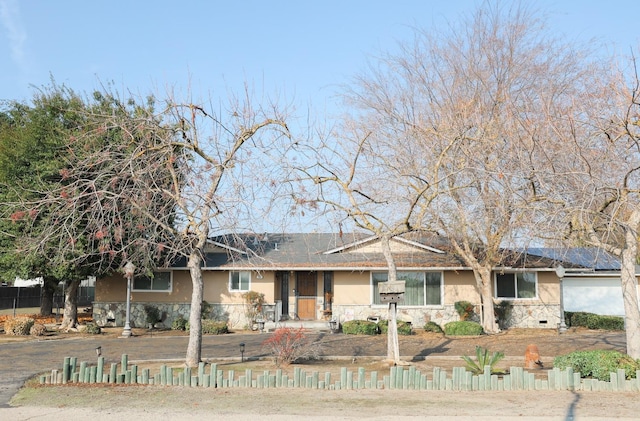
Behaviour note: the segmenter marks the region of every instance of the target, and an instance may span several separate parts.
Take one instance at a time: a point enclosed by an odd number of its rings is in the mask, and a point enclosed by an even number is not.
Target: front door
[[[317,283],[317,274],[314,272],[298,272],[296,277],[297,289],[297,315],[302,320],[316,320],[316,305]]]

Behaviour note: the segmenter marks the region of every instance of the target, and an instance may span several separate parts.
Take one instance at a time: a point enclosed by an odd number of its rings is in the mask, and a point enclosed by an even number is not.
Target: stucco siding
[[[371,301],[370,272],[334,272],[334,305],[370,305]]]

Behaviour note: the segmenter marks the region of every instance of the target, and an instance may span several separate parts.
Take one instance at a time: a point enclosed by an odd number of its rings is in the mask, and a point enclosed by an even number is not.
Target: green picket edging
[[[389,373],[380,379],[376,371],[367,374],[362,366],[355,372],[341,366],[339,376],[334,381],[330,372],[322,373],[317,372],[307,373],[300,367],[293,367],[292,379],[280,369],[254,374],[252,369],[246,369],[244,373],[229,369],[226,373],[215,363],[211,364],[207,373],[206,363],[201,362],[195,370],[187,366],[180,372],[166,365],[161,365],[159,373],[151,374],[149,369],[140,370],[136,364],[129,364],[128,355],[123,353],[118,373],[118,363],[113,363],[107,368],[103,357],[99,357],[95,366],[85,361],[78,363],[76,358],[65,357],[61,369],[53,369],[50,374],[40,375],[39,382],[43,385],[53,385],[75,383],[99,383],[221,388],[299,388],[333,390],[384,389],[437,391],[503,391],[534,390],[602,391],[640,392],[640,369],[636,373],[636,378],[627,380],[623,368],[609,374],[611,380],[583,379],[570,368],[563,370],[556,368],[547,371],[547,379],[536,379],[534,373],[529,373],[521,367],[511,367],[509,373],[500,377],[492,373],[487,365],[481,375],[474,375],[463,367],[454,367],[450,377],[444,369],[434,367],[430,377],[413,366],[406,367],[400,366],[390,367]]]

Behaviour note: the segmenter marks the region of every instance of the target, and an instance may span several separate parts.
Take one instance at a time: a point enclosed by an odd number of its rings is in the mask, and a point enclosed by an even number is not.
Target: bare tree
[[[277,186],[280,173],[272,169],[282,163],[282,158],[290,149],[289,130],[276,104],[254,107],[248,89],[242,99],[231,98],[226,107],[189,101],[179,102],[171,97],[158,111],[156,102],[146,108],[131,101],[121,101],[114,95],[108,94],[109,99],[127,112],[116,112],[111,108],[91,108],[90,122],[78,136],[88,151],[77,159],[70,159],[70,167],[63,176],[67,181],[35,205],[49,208],[55,216],[45,234],[58,242],[62,257],[71,265],[91,263],[95,269],[112,270],[131,260],[141,272],[149,276],[155,268],[168,265],[177,258],[184,258],[191,275],[193,289],[190,312],[190,334],[185,363],[195,367],[201,359],[201,311],[203,296],[202,268],[208,239],[216,233],[240,229],[239,224],[250,220],[258,211],[263,212],[270,206],[268,193],[278,189],[273,187],[249,204],[247,198],[256,199],[254,188],[269,179],[272,186]],[[90,248],[76,242],[76,220],[83,220]],[[109,137],[113,132],[120,140],[115,142]],[[271,173],[254,171],[259,168],[270,169]],[[246,210],[254,212],[247,216]]]
[[[625,315],[627,353],[634,358],[640,358],[640,310],[638,304],[636,265],[638,261],[638,243],[640,239],[640,131],[638,125],[640,118],[640,80],[635,59],[612,59],[613,66],[606,72],[593,73],[587,81],[589,88],[564,115],[564,119],[558,120],[557,132],[565,134],[564,143],[548,146],[558,150],[546,172],[545,181],[549,207],[546,211],[552,226],[565,235],[564,241],[595,246],[619,257],[621,264],[621,283]]]
[[[447,237],[455,254],[473,270],[482,304],[482,325],[487,333],[498,332],[494,316],[492,287],[494,269],[510,265],[505,247],[518,243],[520,235],[531,231],[534,212],[541,200],[537,187],[537,160],[544,156],[539,140],[550,136],[557,138],[550,120],[558,116],[553,112],[570,102],[585,69],[580,65],[583,54],[548,37],[539,15],[523,7],[488,3],[444,31],[417,31],[414,42],[400,45],[400,54],[383,56],[369,72],[358,77],[356,87],[346,92],[347,103],[356,109],[347,125],[369,134],[366,151],[378,157],[376,172],[369,174],[370,181],[382,174],[393,182],[383,184],[398,187],[392,197],[403,199],[394,203],[393,213],[402,215],[400,226],[437,232]],[[370,195],[377,205],[377,215],[391,214],[384,196]]]

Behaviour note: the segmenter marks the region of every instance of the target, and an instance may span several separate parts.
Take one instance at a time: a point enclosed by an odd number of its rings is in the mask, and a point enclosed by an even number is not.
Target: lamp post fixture
[[[128,338],[132,336],[132,333],[130,325],[130,310],[131,286],[133,275],[134,275],[135,267],[131,262],[127,262],[124,268],[125,278],[126,276],[127,282],[126,309],[126,314],[125,325],[122,333],[122,337]]]
[[[559,284],[560,292],[559,290],[560,308],[560,322],[558,328],[558,333],[563,333],[567,331],[567,327],[565,322],[565,318],[563,292],[563,279],[565,275],[565,269],[562,265],[556,266],[555,272],[559,279]]]
[[[244,361],[245,343],[241,343],[239,344],[241,355],[241,362],[245,362]]]

